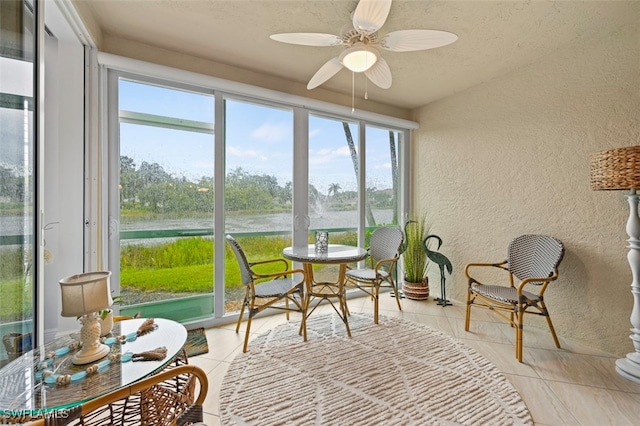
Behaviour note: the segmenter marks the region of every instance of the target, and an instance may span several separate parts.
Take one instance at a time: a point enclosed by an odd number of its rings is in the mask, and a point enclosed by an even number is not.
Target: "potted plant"
[[[430,225],[425,214],[421,214],[418,218],[407,221],[405,225],[405,243],[403,252],[404,282],[403,280],[402,290],[405,297],[416,300],[427,300],[429,295],[429,286],[427,273],[429,265],[429,260],[423,247],[423,243],[429,232]]]
[[[110,333],[113,327],[114,323],[113,310],[111,308],[99,310],[98,314],[99,318],[98,319],[101,329],[101,337],[105,336]],[[113,300],[113,304],[118,304],[122,302],[121,296],[116,296],[112,298]]]

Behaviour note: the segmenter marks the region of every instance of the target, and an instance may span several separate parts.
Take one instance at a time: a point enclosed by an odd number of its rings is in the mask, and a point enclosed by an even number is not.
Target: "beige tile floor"
[[[454,306],[440,307],[433,300],[423,301],[402,300],[403,311],[399,312],[394,299],[385,293],[380,300],[381,314],[405,319],[425,324],[454,336],[492,361],[518,390],[529,408],[536,425],[640,425],[640,385],[622,378],[615,371],[615,356],[593,350],[559,336],[562,349],[556,349],[548,329],[525,327],[523,363],[518,363],[515,357],[514,339],[516,334],[509,325],[491,313],[480,310],[473,311],[470,333],[464,331],[465,304],[454,302]],[[204,422],[209,426],[220,426],[218,396],[225,373],[234,357],[240,352],[244,335],[244,327],[239,334],[235,334],[235,325],[226,325],[206,330],[209,347],[209,353],[190,358],[190,362],[206,370],[209,380],[209,391],[204,406]],[[252,327],[251,335],[256,336],[285,321],[284,314],[269,316],[266,310],[262,315],[255,318]],[[372,312],[374,307],[367,297],[350,297],[348,304],[351,312]],[[314,314],[322,312],[332,312],[330,305],[322,305]]]

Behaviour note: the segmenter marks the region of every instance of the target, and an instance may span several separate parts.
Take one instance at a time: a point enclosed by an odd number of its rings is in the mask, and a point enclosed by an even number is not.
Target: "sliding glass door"
[[[4,343],[0,348],[0,365],[30,346],[34,330],[34,294],[37,251],[35,240],[35,203],[34,90],[33,72],[35,60],[33,44],[34,24],[33,13],[23,1],[3,0],[0,4],[0,31],[2,35],[0,40],[0,119],[0,242],[0,333]]]
[[[231,234],[240,242],[251,262],[281,257],[283,247],[312,241],[315,230],[329,230],[330,242],[366,246],[370,234],[377,226],[398,225],[402,162],[400,155],[405,131],[377,126],[352,116],[322,113],[304,108],[187,84],[111,70],[109,74],[110,90],[110,114],[117,114],[117,134],[109,134],[111,161],[111,173],[117,173],[117,200],[112,193],[108,203],[117,205],[119,244],[109,257],[109,269],[115,270],[113,286],[120,289],[124,313],[167,317],[182,321],[201,321],[207,318],[218,318],[239,312],[244,292],[236,261],[225,242],[225,234]],[[325,272],[333,275],[330,266]]]
[[[366,143],[365,168],[366,194],[365,203],[367,228],[374,228],[379,226],[402,225],[400,206],[401,192],[400,146],[404,143],[404,133],[393,129],[367,125],[366,130]]]
[[[328,231],[330,244],[342,244],[357,245],[357,233],[359,225],[358,212],[358,176],[359,124],[355,122],[317,115],[309,115],[309,128],[308,172],[309,180],[309,238],[311,242],[316,231]],[[316,269],[316,274],[320,279],[333,280],[337,274],[338,265],[325,265]]]
[[[119,82],[119,196],[120,238],[119,274],[120,296],[124,307],[120,312],[132,314],[142,311],[145,316],[162,316],[182,320],[209,317],[213,312],[213,295],[214,247],[213,243],[214,185],[214,97],[209,94],[121,78]]]
[[[225,181],[223,186],[225,207],[224,212],[225,234],[230,234],[240,243],[252,262],[281,257],[282,248],[291,245],[292,218],[293,116],[291,109],[231,99],[225,99]],[[235,256],[225,256],[225,272],[224,299],[225,313],[239,311],[244,295],[244,290]]]

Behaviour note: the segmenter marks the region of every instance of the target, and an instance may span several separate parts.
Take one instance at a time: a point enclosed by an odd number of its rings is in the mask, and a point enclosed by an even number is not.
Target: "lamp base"
[[[91,313],[81,317],[80,320],[82,324],[81,333],[82,349],[72,357],[72,363],[78,365],[87,364],[98,360],[106,356],[110,351],[110,347],[104,344],[100,343],[101,328],[98,319],[97,313]]]
[[[78,353],[74,355],[72,359],[72,363],[76,365],[82,365],[94,362],[108,355],[110,351],[110,347],[104,344],[99,344],[99,346],[91,350],[87,351],[81,349]]]
[[[630,213],[626,227],[627,234],[629,235],[628,244],[629,253],[627,257],[632,273],[632,279],[631,290],[634,300],[634,305],[632,310],[630,319],[631,325],[631,338],[636,352],[626,354],[626,358],[616,360],[616,371],[625,378],[635,382],[640,383],[640,216],[638,212],[638,208],[640,201],[640,195],[637,194],[635,189],[631,189],[631,194],[627,195],[627,199],[630,207]]]
[[[629,353],[626,358],[623,358],[616,360],[616,371],[622,376],[628,379],[637,383],[640,383],[640,359],[636,360],[633,359],[638,357],[638,353]]]

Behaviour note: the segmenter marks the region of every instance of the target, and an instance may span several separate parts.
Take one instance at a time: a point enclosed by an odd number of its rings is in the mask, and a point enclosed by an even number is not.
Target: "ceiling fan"
[[[328,80],[340,71],[344,67],[355,73],[363,72],[370,81],[381,88],[386,89],[390,88],[392,83],[391,71],[386,61],[380,54],[378,48],[395,52],[404,52],[429,49],[447,45],[457,40],[458,36],[450,32],[435,30],[417,29],[399,30],[380,36],[378,32],[387,19],[391,6],[392,0],[360,0],[353,14],[353,28],[341,36],[323,33],[288,33],[274,34],[269,37],[276,41],[293,44],[311,46],[344,46],[345,50],[340,55],[329,60],[316,72],[307,85],[308,90],[314,89]]]

